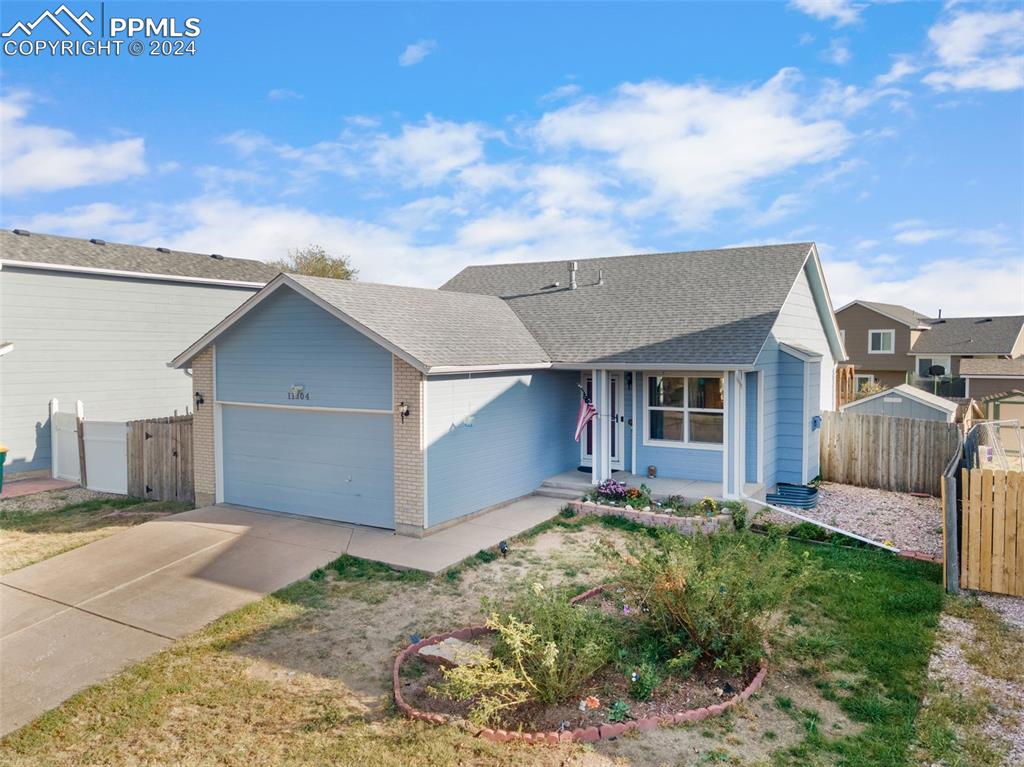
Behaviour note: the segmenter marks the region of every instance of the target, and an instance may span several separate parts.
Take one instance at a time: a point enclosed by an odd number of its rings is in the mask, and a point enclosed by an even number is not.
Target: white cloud
[[[822,52],[822,58],[826,61],[841,66],[849,62],[852,58],[852,54],[849,48],[849,41],[844,38],[832,38],[830,42],[829,48]]]
[[[837,26],[848,25],[858,21],[860,13],[865,6],[859,3],[854,3],[849,0],[791,0],[790,6],[806,14],[823,21],[833,20]]]
[[[268,91],[267,98],[272,101],[279,101],[300,100],[304,98],[303,94],[300,93],[293,90],[281,88],[275,88]]]
[[[423,39],[407,46],[399,57],[399,62],[401,66],[406,67],[415,65],[421,62],[431,53],[437,48],[437,42],[432,39]]]
[[[372,161],[383,173],[400,176],[409,183],[437,184],[455,171],[478,162],[483,158],[483,143],[487,133],[482,125],[477,123],[458,123],[439,120],[429,116],[423,124],[415,125],[405,124],[400,135],[379,137],[372,155]]]
[[[636,203],[635,212],[665,211],[683,225],[703,225],[718,210],[743,205],[749,189],[755,182],[836,156],[844,149],[850,137],[843,124],[835,120],[819,119],[806,110],[789,87],[795,73],[786,69],[760,87],[718,91],[706,85],[674,85],[662,82],[623,84],[607,99],[590,98],[544,115],[536,128],[537,135],[552,148],[593,153],[587,160],[611,164],[608,174],[644,187],[647,196]]]
[[[70,131],[28,122],[30,95],[16,92],[0,99],[0,132],[3,138],[0,153],[4,193],[11,194],[53,191],[120,181],[146,172],[144,139],[136,137],[112,141],[86,142]]]
[[[560,165],[550,165],[537,167],[530,175],[529,185],[534,188],[538,207],[542,209],[552,208],[563,210],[609,211],[612,207],[612,201],[600,192],[600,187],[607,183],[605,179],[583,168]]]
[[[839,307],[855,299],[890,302],[913,307],[922,312],[934,314],[941,308],[946,316],[975,316],[985,314],[1024,314],[1024,259],[972,258],[953,257],[933,259],[915,269],[895,271],[890,263],[867,265],[859,261],[826,258],[824,265],[834,304]]]
[[[951,236],[955,233],[954,229],[911,228],[910,228],[907,228],[895,234],[893,239],[904,244],[921,244],[935,240],[947,238]]]
[[[964,90],[977,89],[995,91],[1015,90],[1024,87],[1024,11],[1018,9],[1010,11],[974,11],[958,8],[946,19],[934,25],[929,31],[929,36],[938,64],[936,69],[924,77],[923,81],[938,90]]]
[[[876,85],[885,86],[893,84],[918,71],[919,67],[913,63],[909,56],[899,55],[894,57],[892,66],[887,72],[874,78]]]
[[[755,226],[764,226],[776,223],[802,209],[806,204],[802,195],[795,193],[786,193],[778,196],[764,212],[755,215],[751,223]]]
[[[578,94],[581,90],[580,85],[573,83],[569,83],[557,87],[540,97],[542,101],[557,101],[570,98]]]

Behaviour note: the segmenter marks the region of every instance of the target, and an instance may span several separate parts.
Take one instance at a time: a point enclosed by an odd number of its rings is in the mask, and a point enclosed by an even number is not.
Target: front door
[[[624,404],[623,377],[622,373],[609,373],[609,388],[611,403],[611,465],[612,469],[619,470],[623,469],[624,424]],[[593,457],[593,421],[586,428],[585,433],[580,441],[581,447],[581,464],[585,466],[591,466]],[[589,397],[594,401],[594,392],[592,375],[584,372],[581,376],[581,385],[586,391]]]

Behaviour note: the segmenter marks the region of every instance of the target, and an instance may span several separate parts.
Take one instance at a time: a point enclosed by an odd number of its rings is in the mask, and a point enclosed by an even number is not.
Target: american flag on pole
[[[585,390],[580,387],[582,395],[577,420],[575,434],[575,441],[579,443],[583,433],[589,422],[598,415],[596,410]]]

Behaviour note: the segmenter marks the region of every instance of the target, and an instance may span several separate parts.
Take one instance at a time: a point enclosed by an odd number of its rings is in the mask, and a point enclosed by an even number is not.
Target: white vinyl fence
[[[91,490],[127,494],[128,488],[127,444],[128,427],[125,422],[86,421],[82,401],[76,401],[71,411],[62,411],[57,398],[50,401],[52,473],[54,477],[81,483]],[[82,475],[83,464],[85,469],[84,481]]]

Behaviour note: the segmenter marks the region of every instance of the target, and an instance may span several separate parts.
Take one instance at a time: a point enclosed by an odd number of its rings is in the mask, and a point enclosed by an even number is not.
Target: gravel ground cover
[[[1024,764],[1024,672],[1019,665],[1024,653],[1024,599],[984,595],[980,599],[952,600],[940,620],[940,632],[929,663],[929,691],[920,714],[922,751],[920,763],[932,767],[957,767],[964,764],[974,767],[1014,766]]]
[[[799,514],[857,534],[879,542],[887,542],[902,550],[918,551],[935,556],[941,555],[942,547],[940,499],[834,483],[821,483],[818,508],[811,510],[792,509]],[[791,524],[797,520],[778,513],[767,513],[766,518],[778,524]]]
[[[116,494],[99,492],[80,487],[73,487],[14,497],[0,500],[0,511],[13,511],[42,512],[51,511],[97,499],[109,499],[125,497]]]

